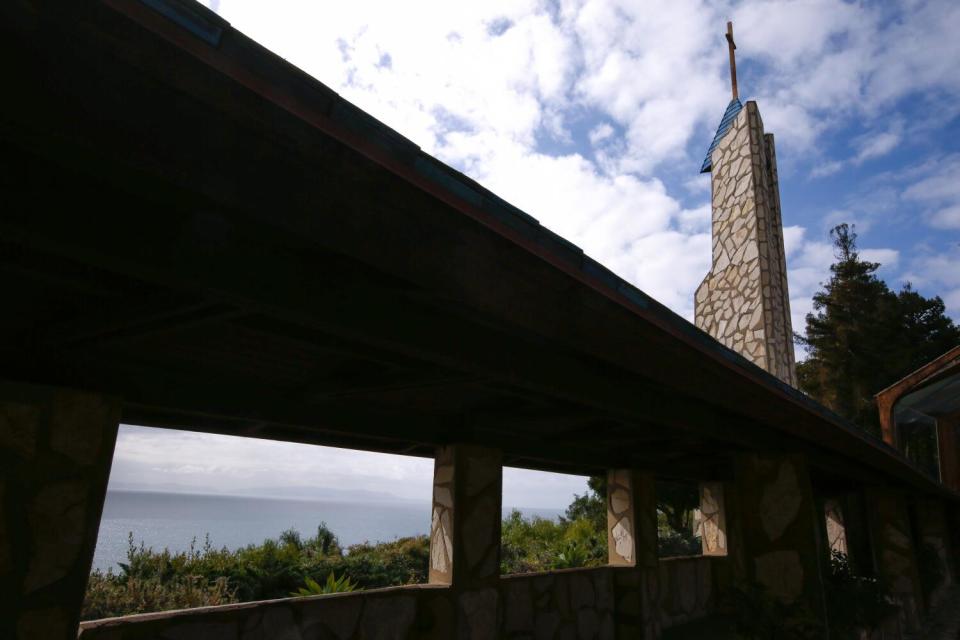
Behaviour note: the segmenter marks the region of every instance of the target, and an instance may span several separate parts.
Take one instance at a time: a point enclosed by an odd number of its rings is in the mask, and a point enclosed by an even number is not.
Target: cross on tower
[[[728,20],[727,25],[727,31],[725,35],[728,42],[730,68],[732,89],[732,95],[733,99],[738,99],[738,89],[737,82],[735,52],[736,46],[734,40],[732,22]]]

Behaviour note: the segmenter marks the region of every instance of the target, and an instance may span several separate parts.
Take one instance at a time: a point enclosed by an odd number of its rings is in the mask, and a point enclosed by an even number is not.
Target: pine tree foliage
[[[855,228],[842,223],[829,232],[835,247],[835,261],[831,268],[831,278],[813,297],[813,311],[806,316],[805,336],[796,336],[796,341],[807,348],[808,358],[797,367],[800,388],[828,407],[872,433],[879,435],[879,422],[874,396],[877,392],[960,343],[960,330],[945,313],[944,303],[939,297],[925,298],[906,284],[897,294],[875,275],[881,264],[862,260],[857,252]]]

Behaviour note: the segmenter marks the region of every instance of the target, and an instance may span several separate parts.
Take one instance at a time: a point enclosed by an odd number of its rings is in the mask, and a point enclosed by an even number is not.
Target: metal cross
[[[726,38],[728,42],[732,92],[733,99],[738,99],[738,87],[737,82],[735,53],[736,46],[734,40],[732,22],[728,21],[727,26]]]

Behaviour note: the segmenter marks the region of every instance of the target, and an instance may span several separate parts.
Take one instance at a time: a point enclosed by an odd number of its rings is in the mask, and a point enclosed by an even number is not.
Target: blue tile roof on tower
[[[716,134],[708,150],[704,161],[701,168],[700,173],[710,172],[712,169],[711,156],[713,151],[718,145],[720,141],[732,125],[733,121],[742,109],[742,105],[738,98],[734,98],[728,105],[719,126]]]

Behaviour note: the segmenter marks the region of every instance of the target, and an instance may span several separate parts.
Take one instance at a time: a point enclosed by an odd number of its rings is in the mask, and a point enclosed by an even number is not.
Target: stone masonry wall
[[[429,579],[432,584],[449,585],[457,604],[456,611],[457,627],[455,637],[466,640],[494,637],[499,605],[498,583],[500,564],[500,541],[502,481],[502,461],[500,451],[472,445],[459,444],[439,447],[435,460]]]
[[[136,615],[81,623],[78,640],[365,640],[371,639],[450,640],[458,635],[452,588],[432,585],[417,585],[340,594],[284,599]]]
[[[447,640],[458,637],[455,589],[444,585],[416,585],[358,592],[237,604],[131,616],[82,623],[79,640],[369,640]],[[501,577],[497,582],[498,602],[488,628],[478,625],[471,631],[483,631],[482,638],[534,638],[540,640],[608,640],[645,637],[621,621],[640,618],[642,603],[634,588],[643,574],[634,567],[600,567]],[[665,629],[704,617],[714,611],[717,587],[714,583],[715,565],[724,559],[699,557],[667,559],[660,563],[658,573],[662,586],[658,602]]]
[[[631,604],[622,606],[617,615],[617,637],[631,637],[643,640],[656,640],[661,634],[659,576],[658,570],[655,478],[651,473],[632,469],[613,469],[608,472],[607,501],[608,565],[630,569],[615,574],[618,602]]]
[[[718,587],[714,567],[727,562],[722,558],[700,557],[683,557],[662,559],[659,564],[659,615],[662,627],[666,629],[685,624],[704,617],[714,612],[716,605]]]
[[[796,386],[796,380],[775,150],[773,136],[763,132],[763,125],[755,102],[748,102],[712,154],[712,268],[695,294],[695,323],[722,343],[789,384]]]
[[[868,518],[877,568],[896,602],[900,605],[900,627],[911,632],[919,629],[923,600],[915,550],[916,546],[913,539],[905,496],[897,491],[872,486],[867,491]]]
[[[734,463],[738,513],[733,515],[740,523],[746,560],[745,567],[747,580],[763,586],[771,595],[785,604],[805,606],[818,620],[825,620],[825,605],[823,592],[822,559],[827,555],[818,536],[824,514],[816,505],[805,460],[800,455],[740,454]]]
[[[685,624],[713,613],[728,559],[723,557],[657,558],[654,480],[652,474],[634,470],[611,470],[608,498],[610,536],[614,539],[609,566],[500,577],[498,563],[488,563],[487,557],[498,559],[500,510],[501,460],[498,452],[467,444],[439,448],[435,461],[431,567],[432,584],[156,613],[82,623],[80,640],[373,640],[394,640],[527,638],[549,640],[658,640],[662,629]]]
[[[67,640],[75,637],[83,596],[92,561],[120,415],[119,402],[101,396],[47,387],[0,382],[0,595],[0,639],[22,639]]]
[[[954,583],[953,567],[954,568],[953,550],[951,546],[949,527],[946,516],[946,506],[942,500],[931,498],[924,498],[917,501],[917,515],[916,519],[920,545],[925,545],[936,554],[942,573],[940,581],[929,595],[928,606],[935,607],[941,603]]]

